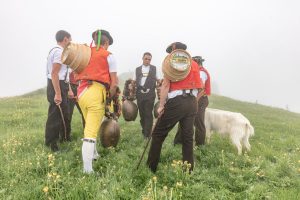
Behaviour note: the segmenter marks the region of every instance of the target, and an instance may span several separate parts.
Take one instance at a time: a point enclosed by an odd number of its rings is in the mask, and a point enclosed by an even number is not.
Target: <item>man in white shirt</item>
[[[142,60],[143,60],[143,64],[141,66],[137,67],[134,76],[133,80],[137,81],[136,82],[137,88],[136,95],[139,112],[140,118],[140,123],[142,127],[142,132],[145,139],[149,137],[150,136],[153,122],[153,113],[152,115],[155,100],[156,94],[155,95],[156,82],[158,79],[156,67],[150,64],[151,62],[152,57],[151,53],[147,52],[144,52]]]
[[[62,64],[61,57],[64,48],[71,42],[71,36],[67,31],[61,30],[56,33],[56,37],[57,45],[50,50],[47,60],[47,98],[49,103],[48,116],[45,129],[45,144],[50,147],[53,152],[58,151],[57,141],[62,133],[61,139],[66,140],[70,140],[70,124],[68,118],[68,106],[67,101],[69,89],[68,79],[69,79],[68,67],[66,65]],[[66,127],[67,129],[65,134],[63,121],[61,117],[60,111],[58,106],[60,106],[62,110]],[[72,96],[72,92],[70,90],[70,96]]]

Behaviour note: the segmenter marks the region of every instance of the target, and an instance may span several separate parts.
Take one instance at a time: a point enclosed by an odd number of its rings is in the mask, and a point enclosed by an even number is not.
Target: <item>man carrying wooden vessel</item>
[[[109,46],[113,44],[113,39],[108,31],[104,30],[97,30],[91,34],[96,47],[91,47],[91,57],[88,66],[85,67],[83,71],[76,75],[76,80],[79,80],[78,93],[78,101],[84,117],[85,121],[84,135],[82,147],[83,170],[85,173],[89,173],[93,172],[92,161],[98,157],[98,154],[96,148],[96,138],[103,118],[105,113],[106,92],[109,90],[110,96],[114,96],[118,83],[116,62],[114,56],[107,50]]]
[[[185,44],[178,42],[170,44],[166,51],[170,54],[171,58],[166,57],[164,63],[178,62],[178,67],[181,67],[183,62],[189,63],[190,71],[186,70],[183,80],[177,73],[173,73],[176,78],[172,79],[172,74],[168,71],[167,65],[163,65],[164,78],[161,89],[161,95],[160,104],[158,110],[159,117],[152,133],[152,138],[151,145],[148,156],[147,164],[152,172],[156,172],[158,163],[159,162],[162,145],[169,131],[179,122],[182,128],[182,151],[183,161],[187,161],[191,165],[189,170],[192,170],[194,165],[193,154],[193,126],[195,117],[197,110],[197,102],[196,98],[198,94],[198,90],[202,89],[202,85],[199,74],[199,68],[196,62],[192,61],[189,54],[183,50],[181,53],[176,50],[181,49],[185,50],[187,48]],[[168,62],[165,62],[168,58]]]
[[[205,60],[200,56],[196,56],[192,58],[199,65],[200,73],[200,77],[203,83],[204,87],[204,88],[198,96],[197,101],[198,99],[198,111],[196,116],[194,125],[195,127],[195,142],[197,146],[206,144],[205,143],[206,134],[205,119],[205,111],[209,103],[208,98],[208,97],[211,93],[210,75],[207,70],[203,67],[203,63]],[[182,142],[181,132],[181,128],[179,125],[178,128],[177,133],[174,139],[174,145],[177,144],[181,144]]]

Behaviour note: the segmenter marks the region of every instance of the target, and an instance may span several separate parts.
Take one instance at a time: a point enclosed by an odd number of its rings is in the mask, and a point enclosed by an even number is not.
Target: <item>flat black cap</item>
[[[167,47],[166,51],[167,53],[171,53],[172,52],[172,48],[174,45],[175,49],[179,49],[186,50],[187,48],[187,46],[183,43],[179,42],[175,42],[171,44]]]
[[[200,63],[201,64],[206,60],[204,59],[200,56],[195,56],[191,58],[193,59],[193,60],[199,64]]]
[[[104,35],[108,37],[109,41],[109,45],[112,45],[113,43],[113,39],[109,32],[105,30],[104,30],[100,29],[102,30],[97,30],[92,33],[92,38],[94,39],[95,36],[98,36],[98,31],[101,31],[101,35]]]

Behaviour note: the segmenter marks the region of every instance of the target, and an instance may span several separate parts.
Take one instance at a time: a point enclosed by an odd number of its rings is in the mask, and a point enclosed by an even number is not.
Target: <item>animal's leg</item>
[[[238,155],[241,155],[242,153],[242,146],[240,142],[239,137],[238,137],[233,134],[230,135],[231,141],[236,147],[238,151]]]
[[[246,137],[245,135],[242,141],[243,145],[246,149],[248,151],[252,150],[251,149],[251,146],[249,142],[249,136],[247,133]]]
[[[210,144],[211,140],[212,131],[208,130],[206,130],[206,143],[209,144]]]

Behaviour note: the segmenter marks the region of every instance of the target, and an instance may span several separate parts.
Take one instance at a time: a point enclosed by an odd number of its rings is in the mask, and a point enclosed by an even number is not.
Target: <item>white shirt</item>
[[[170,99],[183,94],[183,90],[173,90],[175,91],[168,92],[168,99]],[[198,89],[192,89],[192,95],[196,97],[197,97],[198,93]],[[186,93],[189,94],[190,92],[189,88],[187,91],[186,89]]]
[[[67,65],[63,64],[62,65],[61,57],[63,50],[62,46],[56,45],[50,52],[47,59],[47,78],[52,79],[51,74],[53,67],[53,65],[54,63],[61,64],[61,68],[58,74],[59,78],[59,80],[65,80],[65,78],[68,83],[69,79],[69,74]]]
[[[113,54],[109,54],[109,56],[107,58],[108,63],[109,67],[109,71],[110,73],[115,72],[117,72],[117,65],[115,57],[114,58]]]
[[[150,68],[150,64],[149,66],[146,66],[142,65],[142,71],[143,77],[141,79],[140,85],[143,86],[144,86],[145,83],[148,75],[149,75]],[[133,80],[136,80],[136,71],[134,71],[134,73]],[[156,79],[158,79],[158,71],[156,67]]]
[[[207,74],[203,71],[200,70],[200,77],[203,83],[204,85],[205,83],[208,78]]]

